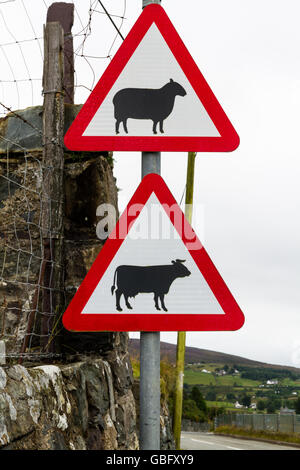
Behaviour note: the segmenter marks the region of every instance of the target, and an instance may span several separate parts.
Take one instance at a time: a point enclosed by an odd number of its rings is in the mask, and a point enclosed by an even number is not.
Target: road
[[[181,432],[181,446],[182,450],[300,450],[300,448],[290,446],[286,446],[251,440],[245,440],[222,436],[217,436],[212,433]]]

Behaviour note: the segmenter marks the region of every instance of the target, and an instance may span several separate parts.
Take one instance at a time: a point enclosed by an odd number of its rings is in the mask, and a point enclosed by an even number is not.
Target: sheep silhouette
[[[128,88],[120,90],[116,93],[113,99],[114,111],[114,116],[116,120],[115,127],[116,134],[119,134],[119,127],[121,122],[123,123],[124,131],[128,134],[127,122],[127,118],[147,120],[148,119],[153,121],[153,133],[157,135],[157,125],[159,122],[159,131],[164,134],[163,125],[164,120],[172,113],[176,96],[185,96],[186,92],[180,84],[171,80],[161,88],[157,89]]]

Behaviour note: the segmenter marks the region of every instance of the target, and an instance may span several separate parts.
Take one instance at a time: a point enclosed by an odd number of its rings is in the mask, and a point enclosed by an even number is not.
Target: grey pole
[[[140,450],[160,450],[160,332],[141,332],[140,341]]]
[[[160,450],[160,332],[141,332],[140,335],[140,450]],[[155,173],[160,174],[160,170],[161,156],[160,152],[142,152],[142,178],[149,173]],[[152,3],[161,3],[160,0],[143,0],[143,8]]]
[[[142,152],[142,175],[141,173],[142,178],[147,175],[147,174],[152,173],[160,174],[161,166],[161,153],[159,152]]]
[[[161,0],[143,0],[143,3],[142,8],[143,8],[149,4],[152,3],[160,4],[161,2]]]

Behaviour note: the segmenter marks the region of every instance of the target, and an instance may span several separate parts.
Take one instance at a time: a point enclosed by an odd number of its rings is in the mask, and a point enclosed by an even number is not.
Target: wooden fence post
[[[44,59],[43,82],[44,105],[43,110],[43,158],[42,162],[43,170],[42,205],[43,254],[43,258],[46,262],[42,291],[43,295],[43,314],[41,324],[41,344],[45,351],[53,351],[53,329],[54,320],[62,305],[63,277],[63,214],[64,192],[63,186],[64,156],[63,138],[64,132],[64,32],[60,22],[48,22],[44,28]]]
[[[59,22],[64,30],[64,92],[65,90],[64,102],[72,104],[74,103],[74,56],[73,39],[71,31],[74,20],[74,4],[63,2],[54,2],[49,8],[47,14],[47,22]]]

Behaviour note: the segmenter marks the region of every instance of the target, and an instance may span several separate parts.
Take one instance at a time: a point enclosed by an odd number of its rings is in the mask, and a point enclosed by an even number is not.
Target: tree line
[[[266,381],[270,379],[281,379],[288,378],[292,380],[297,380],[300,376],[292,371],[285,369],[263,368],[253,368],[242,366],[238,366],[241,373],[241,378],[249,379],[253,380],[262,381]]]

